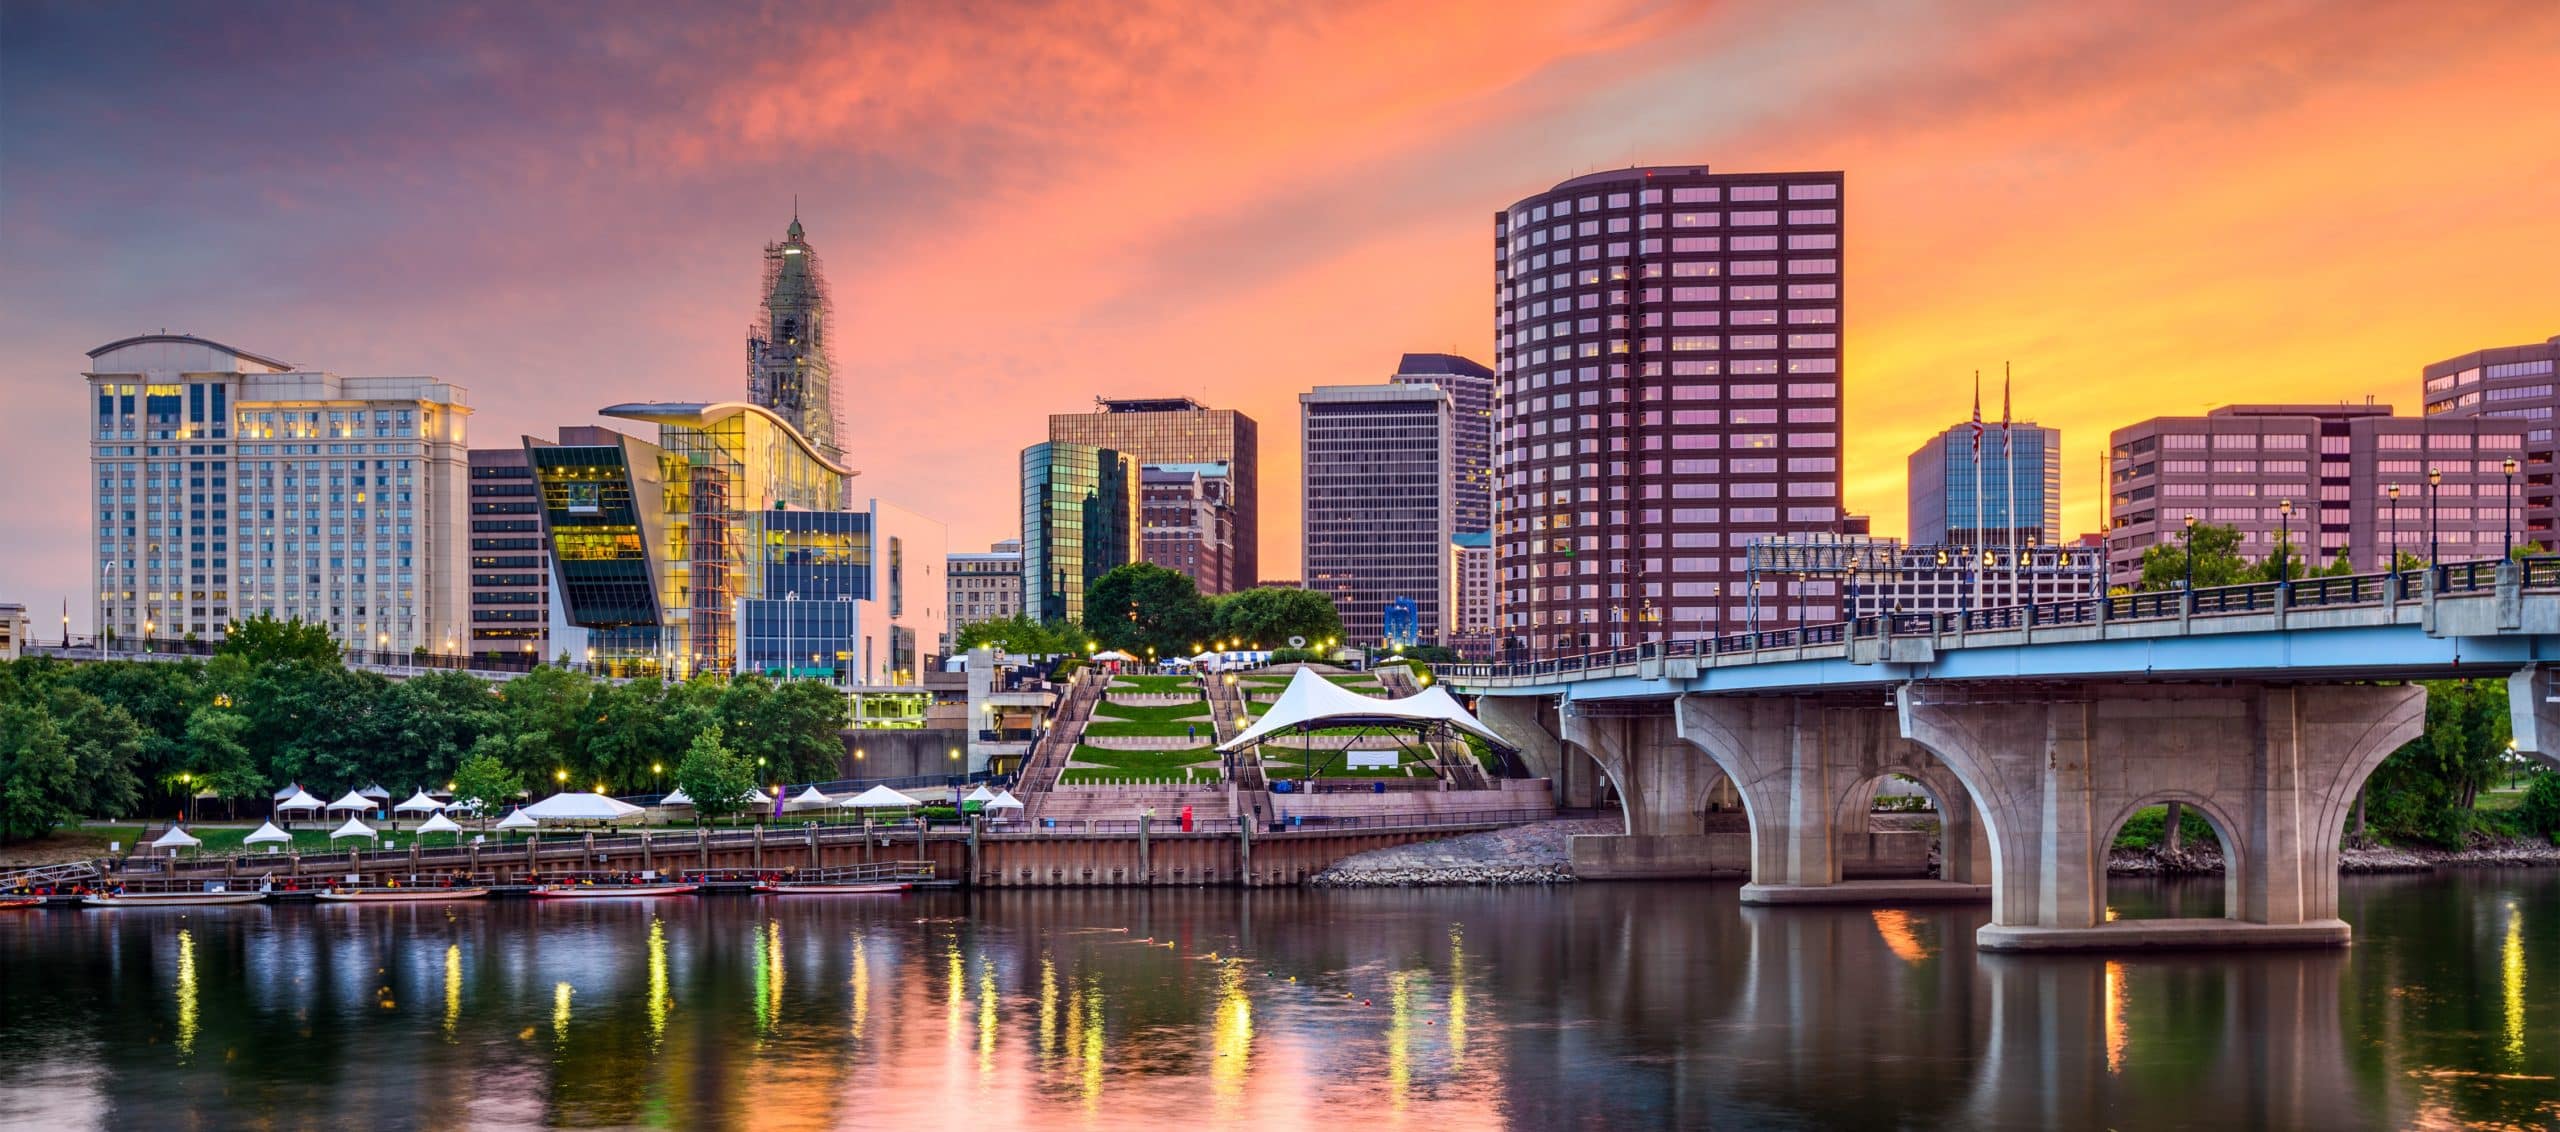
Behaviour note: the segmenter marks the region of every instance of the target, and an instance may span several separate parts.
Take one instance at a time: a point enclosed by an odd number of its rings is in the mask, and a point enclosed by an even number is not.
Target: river
[[[1977,955],[1971,939],[1987,908],[1742,909],[1731,884],[1565,886],[1550,890],[1019,892],[843,899],[706,897],[608,903],[493,902],[400,908],[290,906],[0,913],[0,1126],[56,1129],[594,1127],[840,1128],[1472,1127],[2365,1128],[2560,1123],[2560,869],[2346,878],[2341,903],[2358,936],[2349,951],[2063,959]],[[2109,897],[2124,916],[2219,910],[2216,883],[2115,880]]]

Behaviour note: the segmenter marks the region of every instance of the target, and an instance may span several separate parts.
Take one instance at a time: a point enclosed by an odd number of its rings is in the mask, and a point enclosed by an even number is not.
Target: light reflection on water
[[[2560,874],[2486,874],[2349,880],[2341,901],[2359,939],[2349,952],[2098,959],[1981,956],[1971,947],[1981,908],[1741,909],[1729,885],[1355,893],[1057,892],[789,903],[713,897],[586,907],[493,902],[445,909],[264,907],[24,914],[0,920],[2,1127],[219,1126],[493,1127],[1290,1126],[1354,1120],[1409,1127],[1550,1126],[2387,1127],[2434,1120],[2540,1126],[2560,1120],[2559,1008],[2526,990],[2560,983]],[[2109,901],[2137,915],[2217,898],[2168,884],[2116,881]]]

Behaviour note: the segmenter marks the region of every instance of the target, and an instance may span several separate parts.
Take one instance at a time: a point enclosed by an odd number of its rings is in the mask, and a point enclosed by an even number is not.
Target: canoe
[[[409,889],[372,889],[319,892],[316,898],[322,901],[357,903],[413,903],[475,899],[486,896],[490,890],[481,887],[461,888],[422,888]]]
[[[542,898],[571,898],[582,899],[661,896],[691,894],[698,890],[698,884],[680,884],[632,885],[581,885],[539,886],[530,891],[530,896]]]
[[[222,905],[259,902],[266,897],[262,892],[171,892],[129,893],[118,895],[92,894],[84,898],[84,904],[105,907],[144,907]]]
[[[755,885],[756,892],[783,895],[835,895],[894,894],[904,892],[908,886],[899,882],[859,882],[837,883],[815,882],[779,882]]]
[[[45,902],[43,897],[30,897],[16,897],[0,898],[0,909],[21,908],[38,906]]]

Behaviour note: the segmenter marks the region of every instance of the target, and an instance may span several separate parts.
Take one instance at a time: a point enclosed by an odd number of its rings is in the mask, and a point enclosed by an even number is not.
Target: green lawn
[[[1165,722],[1196,718],[1204,719],[1212,713],[1207,701],[1197,700],[1182,704],[1154,705],[1133,705],[1106,700],[1096,705],[1094,715],[1096,720],[1149,721]]]
[[[1214,748],[1206,747],[1164,751],[1127,751],[1079,745],[1070,757],[1073,762],[1101,764],[1098,768],[1071,767],[1061,777],[1062,784],[1084,784],[1133,780],[1184,782],[1186,768],[1199,763],[1216,764],[1218,755]],[[1214,765],[1209,769],[1191,770],[1191,781],[1206,783],[1218,780]]]
[[[1123,675],[1114,679],[1107,691],[1125,691],[1146,694],[1168,694],[1198,690],[1197,677],[1174,675]]]
[[[1344,764],[1345,754],[1341,749],[1312,749],[1271,744],[1264,747],[1263,762],[1275,778],[1297,778],[1312,758],[1316,760],[1317,777],[1334,778],[1408,777],[1405,767],[1412,767],[1412,777],[1425,777],[1432,773],[1426,768],[1429,758],[1410,751],[1400,752],[1399,763],[1393,767],[1367,767],[1353,768]]]
[[[1156,720],[1119,720],[1099,719],[1087,725],[1083,734],[1096,737],[1188,737],[1195,733],[1203,739],[1215,733],[1210,719],[1203,718],[1192,722]]]

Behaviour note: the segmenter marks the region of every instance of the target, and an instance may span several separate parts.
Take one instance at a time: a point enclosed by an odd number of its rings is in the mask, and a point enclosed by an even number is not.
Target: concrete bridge
[[[2338,845],[2354,802],[2375,766],[2424,728],[2425,690],[2406,681],[2456,677],[2509,679],[2520,751],[2559,753],[2560,557],[2444,565],[2410,572],[2135,595],[1948,615],[1898,615],[1518,664],[1441,666],[1447,684],[1480,697],[1479,712],[1574,804],[1588,804],[1598,775],[1615,788],[1625,810],[1626,834],[1576,842],[1576,867],[1597,876],[1706,876],[1725,858],[1743,857],[1748,904],[1989,898],[1994,913],[1976,941],[1987,950],[2347,943],[2351,932],[2336,913]],[[2180,801],[2213,825],[2227,863],[2224,919],[2108,922],[2105,896],[2107,847],[2139,807]],[[1874,792],[1893,773],[1921,782],[1943,815],[1940,881],[1854,882]],[[1713,831],[1717,799],[1732,798],[1748,823],[1747,849]]]

